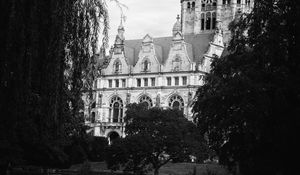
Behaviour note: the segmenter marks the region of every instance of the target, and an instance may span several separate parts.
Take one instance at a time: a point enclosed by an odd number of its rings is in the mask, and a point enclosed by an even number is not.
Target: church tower
[[[254,4],[254,0],[181,0],[181,19],[182,32],[184,35],[193,34],[210,33],[214,33],[217,27],[217,26],[221,26],[224,33],[225,41],[226,42],[229,40],[230,32],[228,28],[229,23],[243,13],[247,13],[250,12]]]
[[[183,34],[193,34],[194,32],[194,22],[196,15],[195,9],[196,7],[196,0],[181,0],[181,22],[182,30]]]
[[[182,27],[183,35],[192,34],[209,33],[213,33],[216,27],[216,16],[217,4],[217,0],[181,0],[181,9]]]

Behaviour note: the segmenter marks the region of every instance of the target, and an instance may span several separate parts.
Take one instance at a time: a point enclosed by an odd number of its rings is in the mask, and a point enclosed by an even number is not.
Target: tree
[[[96,60],[93,56],[97,53],[99,31],[103,33],[104,39],[102,43],[104,49],[106,45],[108,24],[105,2],[100,0],[90,0],[80,1],[76,0],[54,1],[23,0],[17,1],[1,1],[0,15],[2,26],[0,34],[1,45],[0,52],[1,57],[0,64],[0,88],[1,92],[0,105],[1,116],[0,121],[0,162],[1,170],[5,169],[8,164],[27,164],[56,167],[68,163],[68,156],[63,149],[71,144],[74,138],[84,139],[86,135],[83,117],[81,113],[83,109],[81,97],[83,92],[94,80],[95,67],[91,66]]]
[[[125,148],[125,155],[127,155],[126,166],[141,173],[150,163],[154,170],[154,174],[158,175],[160,167],[164,165],[173,159],[177,159],[181,157],[192,155],[196,156],[197,151],[201,151],[204,155],[199,159],[205,159],[208,157],[207,152],[207,148],[204,139],[197,133],[196,126],[191,122],[186,119],[181,111],[169,109],[153,108],[148,109],[146,104],[129,104],[127,108],[125,119],[126,127],[126,138],[122,141]]]
[[[196,101],[193,107],[197,122],[202,134],[208,134],[209,144],[218,154],[221,162],[231,167],[236,166],[243,175],[252,174],[291,174],[291,169],[295,167],[291,161],[291,156],[297,152],[298,148],[296,133],[299,127],[299,118],[294,115],[300,113],[300,70],[299,49],[296,43],[297,21],[299,14],[299,6],[296,1],[288,0],[263,0],[255,2],[253,11],[248,15],[244,15],[231,25],[232,39],[228,48],[229,54],[212,62],[212,69],[205,79],[205,85],[199,88],[196,95]]]

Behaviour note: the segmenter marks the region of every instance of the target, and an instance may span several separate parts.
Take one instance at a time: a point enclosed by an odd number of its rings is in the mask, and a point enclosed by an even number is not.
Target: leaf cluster
[[[198,89],[193,109],[199,127],[202,134],[207,133],[210,147],[217,151],[222,162],[227,165],[234,166],[238,165],[242,174],[263,174],[288,173],[290,164],[286,161],[293,152],[297,150],[295,146],[297,129],[299,125],[299,120],[294,114],[299,113],[300,105],[300,81],[299,77],[300,73],[299,49],[296,43],[297,29],[297,17],[299,17],[299,6],[296,1],[286,0],[261,0],[256,2],[253,11],[248,15],[244,15],[238,20],[231,23],[232,39],[228,48],[228,55],[213,61],[211,71],[205,78],[205,85]]]
[[[200,162],[208,158],[208,151],[205,140],[201,136],[197,130],[196,125],[186,119],[181,111],[169,109],[153,108],[148,109],[146,104],[134,104],[128,104],[125,118],[126,128],[125,132],[127,137],[121,140],[122,146],[118,146],[126,149],[124,151],[125,158],[121,164],[129,169],[141,171],[145,169],[150,165],[155,170],[153,171],[158,172],[159,168],[172,160],[175,161],[189,161],[189,155],[197,156]]]

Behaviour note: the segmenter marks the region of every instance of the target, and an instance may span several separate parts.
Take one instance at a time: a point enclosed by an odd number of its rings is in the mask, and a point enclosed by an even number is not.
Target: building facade
[[[196,91],[199,86],[203,85],[203,78],[206,73],[210,71],[210,64],[213,58],[220,57],[222,54],[230,37],[228,27],[229,23],[242,13],[247,12],[252,8],[253,2],[249,0],[181,0],[181,15],[178,15],[175,23],[169,37],[154,38],[147,34],[141,40],[125,40],[125,30],[122,24],[119,26],[114,45],[111,50],[107,64],[95,82],[94,97],[94,101],[86,106],[87,125],[92,127],[91,131],[94,136],[114,137],[125,137],[124,133],[125,129],[123,121],[126,109],[126,105],[130,103],[145,103],[150,107],[175,108],[181,110],[190,121],[193,117],[191,109],[191,104]]]

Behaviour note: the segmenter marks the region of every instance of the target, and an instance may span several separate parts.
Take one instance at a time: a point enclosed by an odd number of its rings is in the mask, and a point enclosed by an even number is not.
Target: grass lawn
[[[194,167],[196,167],[196,175],[227,175],[229,174],[224,167],[214,164],[204,164],[186,163],[169,163],[160,168],[159,173],[161,175],[192,175],[193,171],[194,171]],[[105,162],[90,162],[92,171],[100,171],[107,170]],[[72,165],[70,169],[74,170],[78,170],[80,169],[81,165]],[[154,174],[151,172],[149,172],[149,174]],[[210,173],[212,174],[208,174],[208,170]]]
[[[196,168],[196,174],[199,175],[228,175],[226,169],[219,165],[211,164],[204,164],[186,163],[169,163],[160,168],[159,174],[162,175],[188,175],[193,173],[194,169],[195,166]],[[211,173],[213,174],[208,174],[208,170]]]

